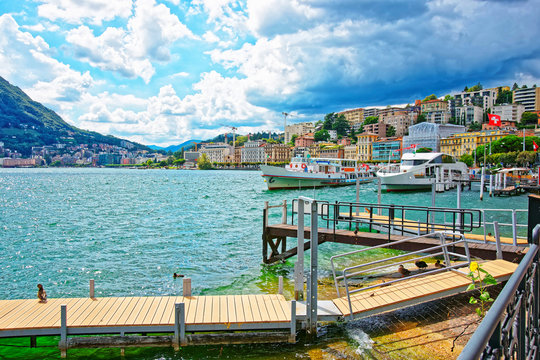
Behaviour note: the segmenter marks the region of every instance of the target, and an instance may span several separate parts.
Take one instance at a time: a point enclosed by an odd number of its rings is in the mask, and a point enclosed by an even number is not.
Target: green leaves
[[[481,317],[484,317],[486,312],[486,303],[495,301],[490,296],[489,292],[486,291],[486,287],[490,285],[496,285],[497,281],[489,272],[483,269],[481,265],[476,263],[476,262],[472,262],[470,267],[474,271],[470,271],[468,275],[471,278],[472,282],[467,288],[467,292],[478,288],[479,292],[478,299],[473,296],[470,297],[469,302],[471,304],[479,304],[479,307],[475,309],[476,313]],[[472,265],[474,263],[474,267]]]

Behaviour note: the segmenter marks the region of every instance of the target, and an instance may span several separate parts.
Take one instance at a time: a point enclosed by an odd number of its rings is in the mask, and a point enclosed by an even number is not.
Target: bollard
[[[484,173],[485,169],[486,168],[482,167],[481,172],[481,176],[480,193],[480,198],[481,202],[483,200],[484,192]]]
[[[191,279],[189,278],[184,278],[183,281],[183,296],[186,297],[190,297],[192,292],[191,285]]]
[[[90,279],[89,288],[90,288],[89,291],[89,297],[93,299],[95,297],[94,295],[95,291],[94,293],[94,288],[95,282],[94,284],[94,279]]]

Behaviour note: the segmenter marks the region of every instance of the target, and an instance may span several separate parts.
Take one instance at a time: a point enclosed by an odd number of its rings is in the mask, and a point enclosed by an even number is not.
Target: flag
[[[533,150],[536,151],[540,148],[539,147],[535,142],[534,140],[533,143]]]
[[[493,114],[488,114],[489,121],[489,125],[497,126],[501,126],[501,116]]]

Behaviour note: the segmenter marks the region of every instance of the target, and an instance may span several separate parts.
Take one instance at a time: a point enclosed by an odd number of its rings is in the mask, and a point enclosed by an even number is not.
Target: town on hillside
[[[470,166],[475,163],[478,149],[491,154],[493,145],[509,136],[526,140],[522,150],[536,150],[535,136],[540,134],[538,127],[540,111],[540,88],[523,86],[503,87],[484,89],[480,83],[459,93],[438,98],[434,94],[403,107],[388,106],[382,108],[374,107],[354,108],[327,114],[323,120],[285,125],[284,134],[250,134],[243,136],[234,133],[221,135],[214,139],[174,152],[138,150],[128,141],[122,141],[120,146],[101,144],[77,144],[62,143],[32,148],[31,157],[24,158],[18,153],[7,148],[0,141],[0,167],[61,166],[112,166],[190,168],[256,168],[260,163],[283,164],[288,163],[292,157],[308,154],[313,157],[355,159],[364,162],[377,162],[398,161],[403,153],[421,148],[449,154],[460,158]],[[498,124],[489,120],[495,114]],[[517,151],[507,147],[500,152]],[[527,163],[536,160],[527,158]],[[289,114],[283,113],[285,120]]]

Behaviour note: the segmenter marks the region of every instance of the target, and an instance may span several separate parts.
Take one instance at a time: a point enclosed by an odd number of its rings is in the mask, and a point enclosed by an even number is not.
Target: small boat
[[[346,159],[322,158],[312,158],[308,157],[295,157],[291,161],[285,168],[266,165],[260,165],[261,171],[269,190],[286,189],[316,188],[318,187],[355,185],[358,177],[358,183],[366,183],[371,182],[374,178],[374,171],[370,169],[369,165],[361,164],[356,160]]]
[[[431,189],[432,185],[436,178],[436,173],[439,172],[440,176],[439,182],[447,183],[453,188],[458,181],[469,181],[468,169],[465,163],[457,161],[454,157],[443,153],[406,153],[402,155],[400,164],[389,165],[380,169],[376,174],[385,188],[387,192],[394,191],[405,191],[424,190]]]

